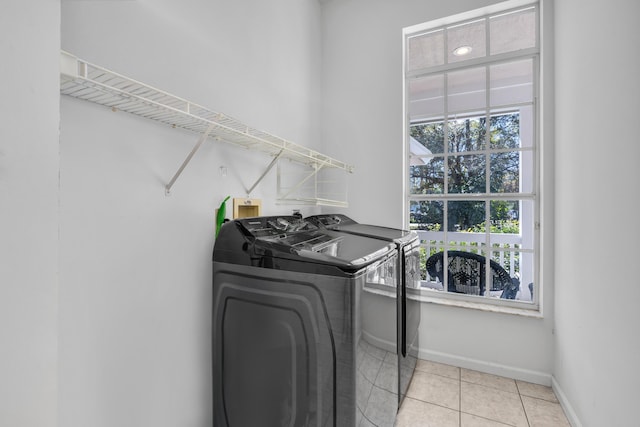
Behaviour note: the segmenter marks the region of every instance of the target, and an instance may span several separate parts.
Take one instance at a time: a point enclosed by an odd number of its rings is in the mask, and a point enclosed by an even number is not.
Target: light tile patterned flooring
[[[535,384],[428,361],[419,360],[406,397],[396,419],[396,427],[571,427],[554,393],[551,388]]]

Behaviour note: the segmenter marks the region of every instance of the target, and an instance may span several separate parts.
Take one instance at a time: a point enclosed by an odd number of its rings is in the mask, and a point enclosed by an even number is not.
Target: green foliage
[[[410,132],[411,136],[431,151],[432,155],[419,158],[422,163],[410,166],[410,190],[413,195],[446,194],[488,194],[519,193],[520,159],[519,114],[515,112],[491,116],[488,122],[485,116],[454,119],[447,121],[431,122],[411,126]],[[463,231],[482,226],[485,220],[485,202],[470,200],[447,201],[447,231]],[[445,224],[444,212],[445,201],[420,201],[411,203],[410,219],[412,224],[419,224],[418,228],[428,230],[433,224]],[[490,205],[490,222],[511,220],[518,217],[518,203],[514,201],[493,201]],[[502,151],[485,154],[488,148]],[[489,185],[487,186],[487,167],[489,171]],[[445,143],[447,148],[445,157]]]
[[[519,221],[517,220],[499,220],[495,221],[492,221],[490,225],[490,233],[502,233],[519,234],[520,230]],[[468,232],[486,232],[486,226],[485,222],[480,223],[482,224],[477,224],[471,227],[466,230]]]

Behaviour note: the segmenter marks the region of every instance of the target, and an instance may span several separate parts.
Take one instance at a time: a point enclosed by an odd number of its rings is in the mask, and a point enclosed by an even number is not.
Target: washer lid
[[[325,214],[305,218],[310,222],[320,227],[351,234],[375,238],[395,242],[401,244],[405,244],[418,238],[417,233],[411,231],[387,227],[364,224],[358,223],[346,216],[341,214]]]
[[[320,228],[309,221],[293,216],[281,216],[277,217],[260,217],[235,220],[248,241],[252,241],[254,256],[262,256],[333,265],[344,270],[352,270],[361,268],[374,262],[395,250],[395,245],[375,238],[355,234],[341,233],[331,229]]]

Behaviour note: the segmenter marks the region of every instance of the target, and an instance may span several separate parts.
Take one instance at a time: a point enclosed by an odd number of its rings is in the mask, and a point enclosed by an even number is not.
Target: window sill
[[[486,302],[473,301],[478,297],[472,297],[456,294],[446,294],[435,291],[423,290],[415,290],[411,289],[408,297],[412,300],[428,303],[471,309],[496,313],[516,315],[533,318],[544,318],[542,311],[538,305],[527,303],[518,303],[512,302],[508,305],[505,303],[492,303],[491,298]],[[518,307],[524,304],[527,307]]]

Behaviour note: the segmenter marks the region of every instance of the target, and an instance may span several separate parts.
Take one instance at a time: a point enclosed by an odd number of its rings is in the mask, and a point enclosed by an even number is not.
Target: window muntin
[[[502,293],[486,291],[484,295],[470,297],[487,302],[538,308],[537,292],[531,292],[535,286],[537,239],[535,223],[537,216],[536,127],[536,93],[538,85],[538,9],[535,5],[407,35],[405,77],[407,91],[408,177],[408,224],[421,235],[423,289],[437,290],[439,296],[452,297],[446,287],[425,272],[425,260],[436,252],[458,250],[475,253],[499,264],[519,284],[517,300],[501,300]],[[455,55],[454,50],[461,45],[471,47],[467,55]]]

